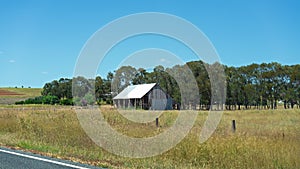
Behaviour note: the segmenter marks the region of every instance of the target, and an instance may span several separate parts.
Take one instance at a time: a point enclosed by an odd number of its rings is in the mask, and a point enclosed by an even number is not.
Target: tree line
[[[155,67],[151,73],[142,68],[136,69],[130,66],[124,66],[117,70],[114,75],[112,89],[114,88],[117,93],[122,90],[127,86],[132,84],[159,83],[160,87],[170,95],[177,102],[181,102],[180,90],[177,83],[180,76],[184,70],[183,67],[186,66],[191,70],[198,86],[200,99],[200,108],[205,109],[210,109],[211,103],[216,104],[212,99],[212,95],[217,92],[223,93],[223,89],[214,88],[219,91],[212,91],[212,85],[221,86],[226,86],[226,94],[225,107],[227,110],[244,109],[249,109],[253,108],[260,109],[275,109],[278,107],[278,103],[282,103],[285,108],[294,108],[295,104],[299,109],[300,99],[300,65],[282,65],[276,62],[257,64],[254,63],[247,66],[235,67],[223,65],[218,63],[208,64],[201,61],[193,61],[181,66],[177,65],[171,68],[165,68],[161,66]],[[217,79],[213,79],[213,84],[210,80],[210,72],[213,72],[218,75]],[[221,69],[224,69],[224,75],[222,75]],[[224,78],[224,82],[221,80],[216,80]]]
[[[274,62],[272,63],[253,64],[246,66],[242,66],[237,68],[233,67],[225,67],[226,76],[227,80],[227,97],[226,104],[228,108],[226,109],[236,109],[236,105],[239,110],[242,105],[247,109],[251,108],[251,106],[258,108],[267,108],[276,109],[279,101],[283,102],[285,108],[294,108],[295,104],[299,109],[300,97],[300,64],[296,65],[288,66]]]
[[[36,100],[43,103],[65,104],[72,105],[86,105],[95,103],[100,104],[112,104],[112,98],[119,93],[125,88],[130,85],[150,83],[158,83],[162,89],[172,97],[175,102],[180,103],[182,102],[179,80],[185,82],[185,88],[190,88],[189,98],[197,94],[199,97],[199,103],[195,103],[194,108],[203,109],[210,109],[211,104],[218,104],[217,101],[211,100],[213,95],[217,92],[224,94],[225,108],[228,110],[257,108],[255,109],[276,109],[281,101],[285,108],[294,108],[295,104],[299,109],[300,97],[300,65],[284,65],[274,62],[271,63],[253,64],[247,66],[235,67],[223,65],[218,63],[208,64],[201,61],[188,62],[184,65],[177,65],[170,68],[165,68],[162,66],[156,66],[152,71],[148,71],[143,68],[135,68],[131,66],[123,66],[113,72],[108,72],[106,79],[98,76],[94,79],[87,79],[83,77],[76,77],[72,79],[66,78],[61,78],[45,84],[42,91],[42,97]],[[189,82],[183,73],[190,70],[197,83],[198,93],[189,85]],[[210,71],[220,76],[213,79],[214,83],[210,82]],[[225,89],[213,88],[219,91],[212,91],[212,85],[221,86],[225,86]],[[221,70],[225,70],[223,75]],[[225,79],[219,81],[215,79]],[[48,97],[51,96],[56,98]]]

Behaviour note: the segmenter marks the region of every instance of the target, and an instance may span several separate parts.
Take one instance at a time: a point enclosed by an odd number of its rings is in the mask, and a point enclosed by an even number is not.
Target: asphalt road
[[[0,169],[69,169],[73,168],[82,169],[99,169],[99,168],[82,164],[72,162],[63,160],[46,157],[26,152],[4,148],[0,147]]]

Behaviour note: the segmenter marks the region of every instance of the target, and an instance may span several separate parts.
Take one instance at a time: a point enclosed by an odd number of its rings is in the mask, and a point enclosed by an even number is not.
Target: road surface
[[[71,168],[80,169],[101,169],[96,167],[86,165],[58,159],[51,158],[26,152],[16,150],[12,150],[7,148],[0,147],[0,169],[52,169],[73,169]]]

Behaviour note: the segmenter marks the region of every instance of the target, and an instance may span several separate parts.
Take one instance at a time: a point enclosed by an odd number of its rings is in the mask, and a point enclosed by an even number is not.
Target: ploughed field
[[[23,94],[10,91],[2,89],[0,89],[0,96],[12,96],[19,95],[23,95]]]
[[[29,98],[40,96],[41,94],[42,89],[38,88],[0,88],[0,104],[4,105],[5,104],[13,104],[18,101],[25,100]]]

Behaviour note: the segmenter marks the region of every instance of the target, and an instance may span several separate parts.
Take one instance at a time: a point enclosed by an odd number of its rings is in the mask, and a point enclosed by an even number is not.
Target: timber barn
[[[155,83],[150,83],[152,84],[148,84],[132,85],[127,87],[121,92],[116,96],[113,98],[114,106],[118,108],[125,108],[123,109],[130,108],[136,109],[155,110],[171,110],[172,108],[173,101],[171,97],[165,92],[163,91],[159,85]]]

